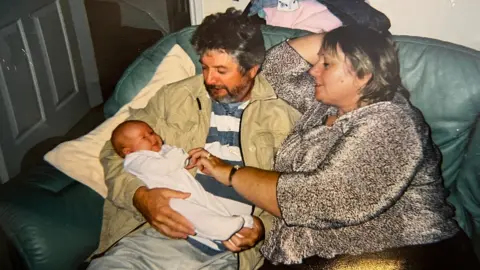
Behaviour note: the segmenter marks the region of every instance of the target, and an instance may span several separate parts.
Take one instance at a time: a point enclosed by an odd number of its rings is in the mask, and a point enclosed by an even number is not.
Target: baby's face
[[[162,148],[163,143],[159,135],[158,135],[152,130],[150,126],[144,123],[138,123],[129,128],[126,132],[126,146],[130,148],[131,152],[134,152],[142,150],[148,150],[158,152]]]

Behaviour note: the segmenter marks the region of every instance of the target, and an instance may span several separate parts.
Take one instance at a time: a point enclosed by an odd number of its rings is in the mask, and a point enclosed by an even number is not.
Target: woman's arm
[[[314,80],[307,72],[318,59],[318,52],[321,46],[322,34],[315,34],[302,37],[282,43],[269,49],[266,54],[262,69],[261,74],[270,84],[279,98],[284,100],[301,113],[304,113],[312,104],[316,102],[314,92]]]
[[[277,172],[264,170],[251,167],[244,167],[240,169],[233,175],[231,184],[238,193],[258,207],[259,207],[275,216],[279,217],[281,215],[277,200],[276,192],[277,184],[280,174]]]
[[[185,238],[189,235],[194,235],[194,230],[188,220],[173,210],[169,206],[169,200],[172,198],[186,198],[190,195],[169,189],[147,189],[142,181],[136,177],[124,171],[123,166],[123,159],[116,154],[109,140],[102,150],[100,155],[100,159],[105,172],[105,179],[108,190],[107,199],[111,201],[117,207],[126,209],[132,212],[137,220],[142,221],[145,219],[156,229],[168,236],[178,238]],[[165,93],[170,86],[168,85],[158,91],[156,95],[152,98],[144,109],[135,110],[129,120],[141,120],[146,122],[154,129],[163,125],[165,121],[164,116],[166,94]]]
[[[196,166],[203,173],[211,176],[223,184],[228,186],[232,185],[237,192],[251,202],[260,208],[276,216],[280,216],[276,195],[276,189],[277,183],[280,173],[277,172],[264,170],[251,167],[242,167],[235,172],[230,183],[229,180],[230,173],[232,172],[233,166],[212,155],[203,148],[196,148],[189,151],[190,158],[190,162],[186,169],[190,169]]]
[[[319,60],[318,56],[320,51],[324,36],[323,32],[318,34],[312,34],[289,40],[288,42],[291,47],[304,59],[312,65],[316,64]]]
[[[247,167],[239,169],[233,176],[232,183],[236,191],[247,199],[276,216],[281,216],[287,224],[295,226],[305,226],[318,229],[356,225],[376,217],[393,205],[409,186],[423,157],[421,137],[417,133],[414,122],[399,111],[388,112],[382,111],[352,130],[346,138],[331,151],[332,158],[326,163],[321,163],[316,170],[305,172],[278,173]],[[229,185],[228,177],[232,167],[211,156],[204,150],[194,150],[190,152],[193,160],[191,166],[197,166],[206,173],[211,175],[225,185]],[[323,144],[317,141],[318,145],[307,146],[314,152]]]

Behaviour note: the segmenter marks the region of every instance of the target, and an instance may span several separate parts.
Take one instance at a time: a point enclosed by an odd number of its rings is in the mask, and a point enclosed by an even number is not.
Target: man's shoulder
[[[199,84],[203,84],[203,77],[200,73],[199,75],[195,75],[184,79],[170,84],[171,85],[184,85]]]
[[[195,93],[200,91],[204,89],[204,85],[203,76],[201,75],[194,75],[196,76],[189,77],[180,81],[172,83],[166,86],[166,91],[170,91],[171,92],[182,89],[187,90],[186,94],[187,93]]]

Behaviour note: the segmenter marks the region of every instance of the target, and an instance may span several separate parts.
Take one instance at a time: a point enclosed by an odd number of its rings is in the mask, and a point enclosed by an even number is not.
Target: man
[[[256,76],[265,56],[262,34],[259,27],[233,9],[224,12],[208,16],[197,29],[191,42],[200,54],[203,74],[164,87],[153,97],[145,108],[137,111],[129,118],[145,121],[169,144],[189,150],[198,146],[216,150],[220,158],[237,165],[247,165],[267,169],[272,169],[274,152],[289,132],[295,120],[299,118],[299,113],[282,100],[277,98],[271,87],[262,76]],[[254,269],[261,266],[262,258],[259,252],[261,241],[271,225],[272,217],[261,209],[255,209],[253,228],[242,228],[227,241],[219,242],[205,242],[194,236],[194,229],[188,220],[170,208],[169,202],[171,198],[186,199],[189,194],[163,188],[147,189],[142,181],[123,171],[122,159],[116,155],[109,141],[101,152],[101,160],[105,169],[106,181],[109,191],[105,205],[101,238],[97,254],[105,252],[103,256],[92,261],[89,269],[235,269]],[[221,199],[227,208],[252,212],[252,206],[231,188],[223,186],[207,176],[200,173],[192,172],[206,190]]]

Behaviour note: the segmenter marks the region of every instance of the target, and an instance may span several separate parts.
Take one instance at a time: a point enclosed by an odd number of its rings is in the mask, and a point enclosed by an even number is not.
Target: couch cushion
[[[134,98],[125,105],[115,114],[89,133],[75,140],[68,141],[59,145],[45,155],[44,159],[64,173],[82,183],[90,187],[104,197],[107,195],[107,188],[105,184],[103,168],[99,159],[100,152],[106,141],[110,139],[113,129],[128,118],[130,115],[130,109],[144,108],[152,96],[164,85],[185,79],[195,74],[195,68],[190,58],[180,46],[174,45],[163,59],[158,67],[153,67],[154,74],[152,79],[136,94]],[[64,181],[53,185],[50,178],[50,189],[59,189],[63,188],[62,184],[68,184]]]
[[[411,94],[411,102],[420,109],[431,128],[434,141],[440,148],[443,156],[442,167],[445,185],[450,192],[449,201],[455,205],[457,219],[464,230],[471,236],[474,231],[471,225],[475,224],[476,230],[480,228],[480,134],[479,128],[480,102],[480,52],[454,44],[426,38],[402,36],[395,37],[398,48],[400,60],[402,81]]]
[[[23,259],[27,269],[49,270],[54,269],[75,269],[98,246],[98,237],[100,233],[103,209],[103,198],[88,187],[77,182],[45,162],[36,167],[27,175],[15,181],[10,181],[3,185],[0,191],[0,226]],[[0,270],[4,266],[0,260]]]

